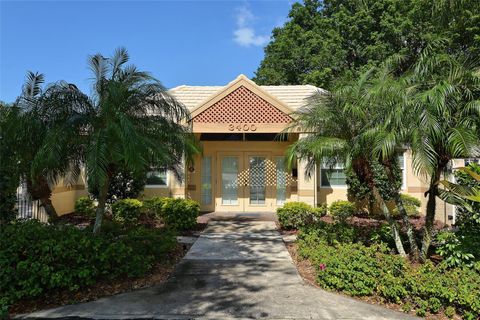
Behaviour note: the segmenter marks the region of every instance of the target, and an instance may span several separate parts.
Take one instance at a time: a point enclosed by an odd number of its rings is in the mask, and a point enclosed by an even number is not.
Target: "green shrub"
[[[282,228],[287,229],[298,229],[303,226],[315,223],[315,222],[319,221],[319,218],[326,215],[326,205],[322,205],[320,208],[315,208],[303,202],[288,202],[282,207],[277,209],[277,214],[279,222]]]
[[[152,197],[152,198],[144,200],[143,203],[143,208],[145,213],[148,217],[153,218],[157,220],[163,221],[162,209],[164,204],[165,204],[167,198],[156,197]]]
[[[354,204],[348,201],[338,200],[332,203],[329,208],[329,211],[335,221],[342,223],[346,223],[347,219],[354,215],[356,209]]]
[[[0,309],[21,299],[33,299],[51,291],[65,289],[75,291],[104,279],[141,276],[151,269],[155,262],[164,259],[166,253],[172,249],[175,244],[175,238],[172,232],[163,230],[138,228],[127,231],[120,235],[118,229],[114,232],[104,232],[94,237],[90,229],[81,230],[70,225],[46,225],[32,220],[24,222],[19,222],[0,228]]]
[[[298,235],[298,239],[310,243],[314,244],[320,242],[325,242],[329,244],[340,243],[350,243],[354,242],[358,240],[358,233],[356,229],[352,226],[345,224],[332,224],[321,221],[315,224],[302,227]]]
[[[428,307],[430,311],[430,312],[435,313],[435,314],[439,312],[442,306],[440,300],[437,298],[433,297],[429,299],[428,300]]]
[[[136,199],[123,199],[116,202],[112,205],[112,213],[114,220],[127,224],[136,224],[141,214],[142,202]]]
[[[91,218],[95,217],[95,206],[93,200],[91,199],[87,196],[83,196],[83,197],[78,198],[75,203],[74,209],[76,213],[85,217]]]
[[[438,312],[443,308],[446,313],[454,313],[455,309],[465,318],[477,319],[480,315],[480,261],[469,267],[460,267],[452,268],[443,263],[436,266],[431,262],[427,262],[419,267],[409,264],[408,261],[397,255],[388,254],[389,250],[384,244],[374,244],[368,248],[365,244],[336,241],[332,235],[334,228],[324,225],[321,230],[314,231],[315,226],[302,229],[298,237],[298,251],[300,256],[310,260],[317,270],[317,281],[321,287],[326,289],[340,291],[353,296],[376,296],[384,300],[407,305],[404,309],[414,309],[418,315],[424,316],[428,311],[434,313]]]
[[[164,198],[164,202],[162,208],[162,215],[165,222],[167,226],[177,230],[184,230],[191,229],[195,226],[197,222],[197,218],[200,212],[200,207],[199,203],[193,200],[188,199],[176,198]]]
[[[446,310],[444,311],[445,315],[449,318],[452,318],[455,314],[456,312],[454,307],[450,306],[448,306],[448,307],[444,309]]]
[[[418,198],[405,194],[401,194],[401,198],[406,211],[408,216],[417,217],[421,214],[420,213],[421,202]],[[394,217],[395,216],[399,216],[399,212],[397,207],[395,205],[395,207],[392,212]]]
[[[450,267],[467,266],[472,266],[474,262],[475,256],[471,252],[468,247],[472,245],[465,241],[461,241],[463,235],[460,235],[460,239],[454,232],[448,231],[444,231],[437,234],[436,239],[438,243],[437,247],[436,252],[444,258],[444,262]],[[473,244],[474,246],[478,246],[478,242]]]

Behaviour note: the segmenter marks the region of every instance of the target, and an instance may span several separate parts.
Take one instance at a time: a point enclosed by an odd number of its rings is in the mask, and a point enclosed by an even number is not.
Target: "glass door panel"
[[[212,159],[209,155],[208,157],[203,157],[202,159],[201,172],[201,204],[205,205],[209,205],[212,204],[212,182],[211,184],[212,178]]]
[[[287,174],[285,168],[285,158],[283,157],[276,157],[275,159],[276,171],[276,205],[280,206],[284,204],[286,200],[286,192],[287,178]]]
[[[222,183],[221,192],[221,201],[223,205],[238,205],[238,184],[239,162],[239,158],[235,156],[226,156],[222,158],[221,165],[221,179]]]
[[[266,195],[266,161],[266,157],[253,156],[249,158],[249,182],[250,190],[249,203],[256,205],[265,205]]]

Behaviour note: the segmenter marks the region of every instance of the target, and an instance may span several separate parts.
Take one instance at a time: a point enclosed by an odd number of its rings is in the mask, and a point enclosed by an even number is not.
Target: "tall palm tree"
[[[370,136],[372,155],[384,167],[384,171],[392,187],[391,194],[393,199],[402,219],[406,232],[410,248],[410,252],[412,260],[417,260],[419,256],[419,251],[413,228],[409,220],[408,214],[403,203],[399,189],[394,187],[397,178],[394,173],[398,155],[403,153],[408,146],[410,127],[414,116],[406,106],[409,104],[409,80],[408,75],[395,76],[395,66],[404,59],[402,56],[393,56],[383,64],[377,73],[367,97],[374,106],[375,110],[372,114],[375,124],[372,128],[368,129],[365,135]]]
[[[351,169],[358,178],[372,190],[375,198],[380,204],[383,212],[391,228],[397,250],[400,255],[405,256],[406,254],[400,238],[398,226],[392,217],[386,204],[389,196],[376,186],[374,167],[378,162],[372,157],[372,136],[367,134],[368,130],[375,126],[372,104],[368,98],[373,70],[370,70],[362,75],[357,81],[350,85],[344,86],[330,93],[314,95],[304,109],[297,113],[295,125],[301,127],[304,132],[308,131],[309,135],[300,139],[291,146],[288,151],[288,160],[291,164],[297,157],[307,161],[307,171],[312,172],[316,165],[322,162],[329,161],[333,162],[338,161],[343,162],[347,168]]]
[[[147,73],[139,70],[134,65],[126,65],[130,58],[125,48],[118,48],[110,59],[97,54],[89,58],[89,65],[93,75],[92,89],[93,93],[90,98],[75,88],[69,93],[70,89],[63,86],[53,87],[51,97],[47,99],[51,105],[66,103],[73,106],[82,105],[86,113],[81,117],[83,125],[76,141],[77,147],[83,151],[83,160],[85,164],[88,183],[99,190],[98,204],[94,229],[94,234],[99,232],[104,214],[109,185],[113,174],[120,168],[133,173],[147,172],[151,167],[162,167],[171,170],[180,180],[181,176],[180,166],[184,160],[188,161],[198,150],[189,127],[189,113],[185,106],[174,99],[166,90],[160,82]],[[62,139],[61,132],[48,138],[45,147],[50,158],[59,158],[55,146]],[[68,97],[62,100],[57,97]]]
[[[52,188],[63,178],[67,184],[78,178],[79,168],[78,149],[72,146],[70,142],[72,136],[76,134],[74,115],[79,113],[66,104],[59,103],[55,105],[51,105],[46,97],[52,94],[52,87],[71,87],[68,83],[60,82],[51,87],[43,88],[44,78],[43,74],[28,72],[27,77],[20,96],[13,105],[20,111],[16,131],[18,166],[27,187],[28,192],[33,200],[39,200],[49,217],[49,221],[53,221],[58,217],[51,200]],[[45,148],[45,142],[48,136],[61,134],[63,139],[55,146],[58,157],[52,158],[47,156]]]
[[[412,94],[411,103],[403,106],[410,108],[406,111],[415,115],[414,120],[410,125],[411,144],[413,155],[413,164],[415,171],[427,177],[429,181],[429,188],[424,195],[428,196],[424,231],[421,252],[421,258],[425,261],[432,240],[436,206],[436,199],[439,194],[439,183],[451,160],[455,158],[474,157],[480,155],[480,142],[478,134],[478,119],[480,115],[480,71],[478,61],[472,59],[444,54],[434,54],[432,48],[428,47],[422,53],[414,68],[411,77],[414,90]]]

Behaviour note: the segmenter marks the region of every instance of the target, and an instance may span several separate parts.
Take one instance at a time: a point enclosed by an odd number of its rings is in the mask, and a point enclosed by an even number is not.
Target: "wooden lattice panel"
[[[194,123],[274,123],[285,124],[290,122],[292,118],[265,100],[243,86],[241,86],[213,105],[192,119]]]

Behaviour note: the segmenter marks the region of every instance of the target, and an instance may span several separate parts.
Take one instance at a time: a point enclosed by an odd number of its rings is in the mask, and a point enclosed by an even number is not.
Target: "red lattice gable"
[[[193,118],[193,123],[289,123],[292,118],[267,101],[243,86],[241,86]]]

